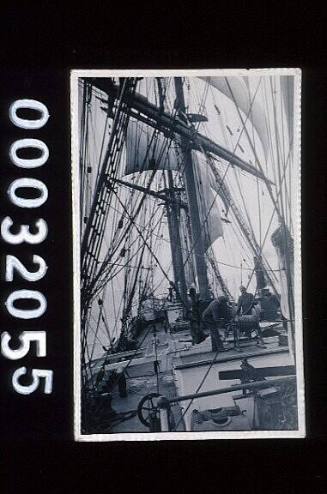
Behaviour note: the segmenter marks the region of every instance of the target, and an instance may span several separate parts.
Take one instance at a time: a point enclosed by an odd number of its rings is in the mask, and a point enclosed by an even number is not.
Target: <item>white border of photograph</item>
[[[74,296],[73,305],[74,327],[74,370],[73,374],[74,402],[74,437],[76,441],[94,442],[125,441],[179,440],[231,439],[300,438],[305,437],[305,399],[303,349],[302,297],[301,254],[301,69],[282,68],[280,69],[214,69],[170,70],[86,70],[72,70],[70,80],[71,102],[72,200],[73,224],[73,278]],[[298,430],[272,431],[233,431],[199,432],[122,433],[100,434],[81,434],[81,406],[80,385],[81,381],[80,354],[80,241],[79,228],[80,222],[79,199],[79,147],[78,124],[78,78],[83,77],[156,77],[185,76],[189,77],[206,76],[240,76],[263,75],[295,75],[294,123],[295,130],[294,161],[297,165],[294,171],[294,179],[297,183],[296,212],[294,235],[294,290],[295,312],[295,325],[297,333],[296,348],[296,363],[298,414]]]

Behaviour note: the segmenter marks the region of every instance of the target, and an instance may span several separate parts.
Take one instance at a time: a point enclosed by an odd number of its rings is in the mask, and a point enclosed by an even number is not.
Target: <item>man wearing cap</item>
[[[260,316],[260,310],[254,298],[253,294],[247,292],[245,286],[240,287],[241,294],[238,300],[236,315],[241,317],[236,318],[237,322],[234,333],[235,345],[236,349],[240,350],[239,341],[239,333],[242,327],[244,332],[250,335],[252,329],[256,331],[257,344],[263,348],[265,348],[263,340],[260,326],[259,322]]]
[[[241,294],[238,300],[237,309],[236,315],[246,315],[250,314],[254,304],[254,298],[253,294],[247,292],[245,287],[241,286],[240,288]]]

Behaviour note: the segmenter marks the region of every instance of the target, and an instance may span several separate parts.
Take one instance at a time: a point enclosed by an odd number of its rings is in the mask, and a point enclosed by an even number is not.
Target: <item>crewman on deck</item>
[[[251,338],[251,332],[255,330],[256,334],[257,344],[263,348],[265,348],[259,323],[261,310],[260,309],[260,304],[254,298],[253,294],[247,292],[245,286],[240,286],[241,295],[238,300],[236,315],[235,319],[234,334],[235,348],[239,350],[240,349],[239,340],[240,333],[244,334]]]
[[[278,310],[280,306],[280,303],[276,295],[271,293],[268,288],[261,291],[263,292],[262,293],[261,302],[261,306],[263,313],[263,319],[267,321],[275,321],[278,317]]]
[[[204,324],[209,330],[211,335],[212,347],[212,351],[224,351],[224,347],[222,341],[220,337],[219,328],[224,327],[227,317],[226,306],[227,308],[227,302],[226,297],[222,296],[213,300],[203,312],[202,316],[202,320]]]
[[[127,397],[127,383],[125,375],[125,369],[123,365],[122,365],[117,368],[116,374],[117,378],[116,376],[118,387],[119,395],[122,399],[123,398]]]
[[[192,344],[198,344],[205,340],[206,336],[204,334],[202,330],[201,317],[201,312],[199,295],[196,292],[195,288],[191,287],[189,290],[189,295],[191,303],[190,306],[191,310],[190,311],[190,323],[192,339]]]
[[[241,286],[240,289],[241,294],[238,300],[237,309],[236,315],[246,315],[250,314],[254,304],[254,298],[253,294],[247,292],[246,288],[243,286]]]

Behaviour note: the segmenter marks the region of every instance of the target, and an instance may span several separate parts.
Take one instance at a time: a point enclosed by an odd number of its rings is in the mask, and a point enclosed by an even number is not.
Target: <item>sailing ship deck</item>
[[[190,335],[187,330],[176,333],[166,333],[164,327],[157,323],[155,327],[155,337],[153,331],[148,331],[143,343],[137,352],[124,352],[110,355],[98,360],[93,369],[93,373],[97,373],[105,361],[106,372],[124,367],[127,384],[127,397],[120,397],[117,385],[112,391],[112,407],[117,416],[127,416],[128,412],[136,412],[140,400],[146,395],[154,392],[171,399],[198,392],[201,385],[200,392],[213,390],[240,383],[240,379],[219,379],[219,372],[227,370],[236,370],[240,369],[241,360],[246,358],[257,366],[272,366],[279,365],[284,366],[290,363],[288,347],[280,346],[276,336],[265,338],[265,348],[259,347],[253,340],[242,342],[242,352],[237,352],[231,342],[225,342],[225,351],[218,354],[211,351],[211,338],[209,337],[199,345],[192,346]],[[192,410],[204,410],[235,406],[237,399],[237,404],[249,418],[246,428],[252,428],[253,405],[252,400],[242,398],[242,394],[236,392],[231,388],[230,392],[214,396],[193,399],[191,405],[189,400],[171,404],[171,409],[177,431],[190,431],[192,427]],[[114,420],[109,433],[132,432],[149,432],[149,428],[142,424],[136,413],[134,413],[126,420]],[[159,363],[158,376],[155,371],[155,361]],[[156,346],[153,339],[156,338]],[[205,380],[201,383],[205,374]]]

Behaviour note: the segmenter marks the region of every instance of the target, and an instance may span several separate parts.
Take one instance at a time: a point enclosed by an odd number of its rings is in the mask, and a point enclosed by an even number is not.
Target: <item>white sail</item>
[[[280,293],[281,297],[280,301],[281,311],[284,317],[289,320],[292,319],[294,311],[293,304],[293,296],[292,292],[294,273],[293,240],[286,226],[281,226],[272,234],[271,239],[277,253],[279,265],[280,283]]]
[[[235,76],[231,77],[199,77],[206,81],[234,102],[245,115],[255,128],[262,143],[265,155],[267,157],[269,146],[269,139],[265,117],[265,113],[261,104],[260,103],[259,98],[251,96],[250,89],[248,85],[248,78],[242,77]]]
[[[206,251],[214,241],[223,236],[223,227],[220,212],[217,201],[217,184],[213,173],[207,164],[201,163],[194,154],[194,162],[196,175],[198,186],[198,193],[200,197],[199,206],[200,217],[201,223],[204,227],[205,235],[205,247]]]
[[[182,165],[182,156],[178,153],[176,142],[168,140],[160,134],[155,135],[149,131],[145,124],[135,121],[131,121],[128,126],[126,144],[126,158],[125,175],[152,170],[168,170],[177,171],[181,169]],[[201,199],[199,202],[201,224],[204,225],[206,236],[206,248],[208,248],[215,240],[223,235],[223,228],[217,201],[217,194],[214,190],[217,186],[215,179],[211,170],[205,163],[201,163],[194,153],[194,164],[198,187],[197,193]]]
[[[142,123],[134,120],[130,120],[127,131],[126,146],[126,163],[124,175],[128,175],[136,172],[140,172],[157,169],[158,170],[177,170],[178,158],[175,142],[167,139],[162,134],[149,131],[149,127]]]

